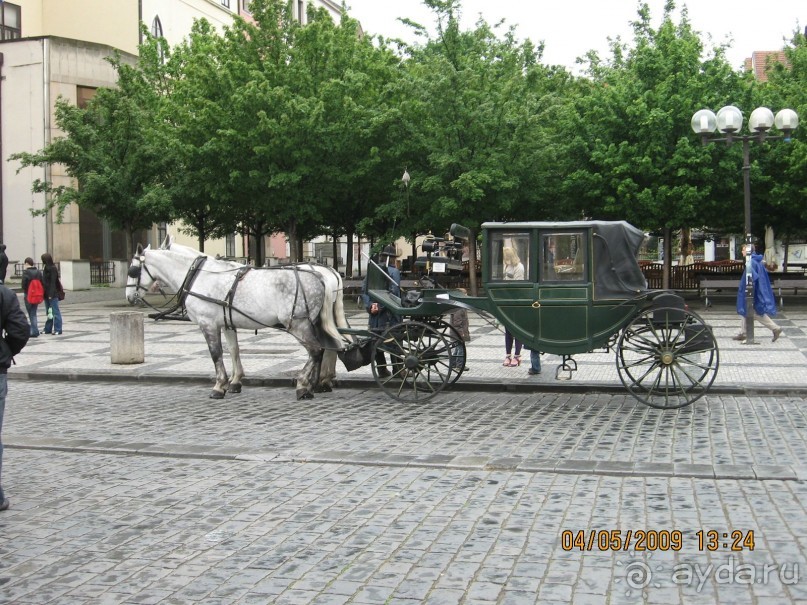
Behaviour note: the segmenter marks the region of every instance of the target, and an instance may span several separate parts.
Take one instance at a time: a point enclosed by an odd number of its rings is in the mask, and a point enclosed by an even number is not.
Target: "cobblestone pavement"
[[[254,385],[216,402],[206,398],[213,371],[200,334],[186,323],[146,323],[146,364],[122,368],[109,364],[108,315],[126,308],[76,297],[65,308],[65,335],[34,339],[10,373],[10,390],[3,435],[5,446],[3,480],[13,508],[0,514],[0,603],[158,604],[213,603],[434,604],[807,603],[807,432],[801,390],[807,383],[803,354],[807,312],[795,309],[779,316],[787,338],[754,346],[735,345],[729,338],[738,323],[729,308],[706,312],[721,343],[721,387],[689,408],[659,413],[623,394],[599,388],[615,377],[612,355],[586,355],[573,382],[590,392],[573,392],[546,372],[537,378],[547,392],[509,390],[451,391],[423,405],[397,403],[361,379],[309,402],[295,402],[291,387]],[[475,319],[467,379],[490,385],[535,384],[523,368],[501,368],[501,334]],[[304,357],[284,334],[269,332],[245,339],[247,369],[257,376],[289,377]]]

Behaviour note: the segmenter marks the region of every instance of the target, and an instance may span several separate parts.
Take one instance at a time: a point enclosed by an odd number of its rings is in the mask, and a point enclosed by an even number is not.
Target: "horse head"
[[[125,293],[128,304],[134,304],[141,301],[141,291],[148,291],[156,286],[157,281],[145,266],[146,252],[150,250],[150,244],[144,249],[141,244],[138,244],[129,269]]]

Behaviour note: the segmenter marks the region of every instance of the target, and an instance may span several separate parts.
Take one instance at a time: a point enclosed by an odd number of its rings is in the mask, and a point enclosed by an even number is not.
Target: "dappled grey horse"
[[[297,399],[311,399],[315,390],[329,390],[335,371],[336,351],[345,348],[347,339],[339,333],[337,325],[346,326],[341,299],[341,278],[330,268],[306,265],[267,269],[259,269],[213,258],[187,247],[174,244],[168,238],[159,249],[138,247],[131,264],[125,297],[132,304],[144,300],[140,293],[164,286],[175,293],[188,318],[199,326],[206,340],[216,371],[216,382],[210,397],[222,399],[227,391],[239,392],[244,374],[240,358],[236,328],[259,329],[268,327],[282,329],[296,338],[308,352],[308,360],[297,377]],[[225,336],[232,359],[232,378],[228,377],[223,361],[222,330]],[[319,377],[325,351],[329,351],[323,371],[324,381]]]

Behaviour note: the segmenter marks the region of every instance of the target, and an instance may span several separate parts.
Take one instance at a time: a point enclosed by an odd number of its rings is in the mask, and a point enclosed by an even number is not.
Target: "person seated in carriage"
[[[362,300],[365,308],[369,315],[368,326],[370,330],[379,334],[391,326],[401,322],[401,318],[379,303],[372,301],[367,291],[367,278],[365,277],[362,290]],[[396,265],[397,251],[394,245],[387,245],[380,255],[379,264],[391,279],[388,284],[388,289],[391,294],[397,297],[401,295],[400,287],[401,279],[401,274]],[[383,351],[378,350],[376,354],[376,363],[380,377],[388,377],[392,374],[386,366],[386,359]]]

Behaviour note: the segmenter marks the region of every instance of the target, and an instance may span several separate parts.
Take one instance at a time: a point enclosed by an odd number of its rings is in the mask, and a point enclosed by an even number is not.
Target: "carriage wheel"
[[[395,399],[407,402],[421,402],[433,397],[445,387],[452,375],[450,366],[451,356],[451,346],[447,338],[434,327],[424,323],[413,321],[407,321],[388,328],[374,343],[371,363],[374,379],[387,394]],[[382,375],[376,362],[376,352],[384,352],[390,376]]]
[[[707,393],[716,376],[719,364],[719,351],[710,327],[695,313],[678,309],[664,308],[646,310],[637,316],[623,331],[618,342],[616,356],[617,369],[622,383],[633,397],[653,408],[672,409],[689,405]]]
[[[434,326],[448,341],[452,355],[452,362],[449,368],[451,375],[446,386],[452,386],[459,378],[464,371],[467,360],[467,352],[465,343],[456,330],[451,324],[440,319],[430,324]],[[457,365],[457,360],[463,361]]]

